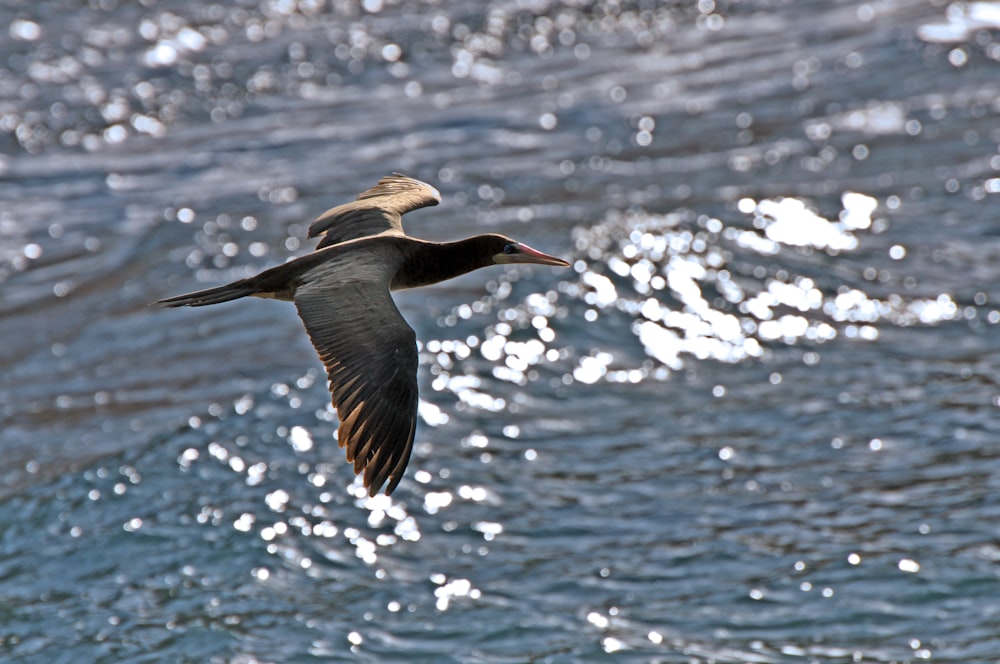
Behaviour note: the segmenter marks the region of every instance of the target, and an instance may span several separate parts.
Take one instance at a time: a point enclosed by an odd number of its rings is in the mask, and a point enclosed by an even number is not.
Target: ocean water
[[[0,6],[0,340],[0,660],[23,662],[587,662],[1000,662],[1000,39],[1000,4],[993,2],[587,2],[527,0],[462,3],[318,0],[197,3],[65,0]],[[434,241],[498,231],[571,261],[572,268],[493,268],[395,298],[421,341],[421,414],[414,457],[395,495],[367,497],[344,460],[321,366],[289,304],[249,300],[195,310],[161,310],[156,299],[248,275],[310,250],[307,223],[395,170],[426,180],[442,190],[443,205],[407,216],[408,232]]]

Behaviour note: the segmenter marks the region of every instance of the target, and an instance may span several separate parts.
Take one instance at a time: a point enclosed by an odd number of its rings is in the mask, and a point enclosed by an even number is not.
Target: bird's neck
[[[492,256],[480,249],[482,242],[479,237],[473,237],[453,242],[441,243],[418,241],[406,253],[406,257],[392,282],[391,290],[399,290],[433,284],[462,275],[493,263]]]

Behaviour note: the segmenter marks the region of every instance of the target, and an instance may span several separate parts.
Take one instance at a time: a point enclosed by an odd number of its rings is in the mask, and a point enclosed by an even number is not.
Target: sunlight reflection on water
[[[877,203],[872,197],[847,192],[842,196],[843,208],[837,221],[827,220],[809,208],[805,201],[792,198],[739,201],[738,211],[751,216],[750,223],[727,225],[717,219],[682,212],[655,216],[638,211],[612,214],[601,224],[577,231],[577,244],[587,251],[576,263],[580,281],[561,284],[560,292],[591,307],[587,312],[618,311],[634,317],[632,330],[651,358],[674,372],[684,366],[683,356],[737,363],[746,357],[760,357],[767,342],[827,342],[841,335],[871,340],[878,337],[877,323],[884,321],[894,325],[935,324],[956,318],[959,309],[947,292],[932,299],[910,298],[897,294],[878,299],[845,284],[818,284],[813,278],[774,268],[774,257],[788,250],[823,250],[833,257],[859,248],[857,233],[871,229]],[[575,377],[590,383],[616,360],[610,351],[581,358]],[[770,264],[745,265],[756,255],[769,258]],[[649,368],[635,367],[645,375]]]

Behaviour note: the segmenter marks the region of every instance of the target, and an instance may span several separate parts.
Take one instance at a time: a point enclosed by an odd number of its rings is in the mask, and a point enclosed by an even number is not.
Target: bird
[[[418,408],[418,352],[415,333],[395,305],[390,292],[434,284],[487,266],[520,263],[567,267],[570,263],[499,234],[483,234],[452,242],[432,242],[409,236],[403,231],[402,216],[410,211],[439,204],[442,196],[432,185],[395,172],[349,202],[327,210],[311,223],[307,235],[320,240],[314,251],[252,276],[216,287],[158,300],[161,306],[172,307],[213,305],[250,296],[292,301],[326,370],[331,398],[339,420],[337,439],[356,475],[361,473],[369,496],[374,497],[383,486],[390,496],[402,478],[413,448]]]

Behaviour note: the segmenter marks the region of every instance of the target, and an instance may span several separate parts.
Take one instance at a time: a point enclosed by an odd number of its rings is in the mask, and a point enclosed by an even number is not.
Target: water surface
[[[998,82],[998,5],[918,2],[474,3],[317,2],[22,4],[4,6],[0,106],[0,439],[6,458],[0,517],[0,654],[18,661],[597,661],[607,657],[656,662],[989,661],[996,657],[999,388]],[[260,300],[180,312],[149,306],[159,298],[247,275],[309,250],[308,221],[395,170],[427,180],[443,191],[443,205],[407,217],[410,232],[433,240],[499,231],[572,261],[572,269],[492,269],[396,298],[421,342],[421,422],[408,474],[393,497],[367,498],[342,457],[321,369],[291,306]]]

